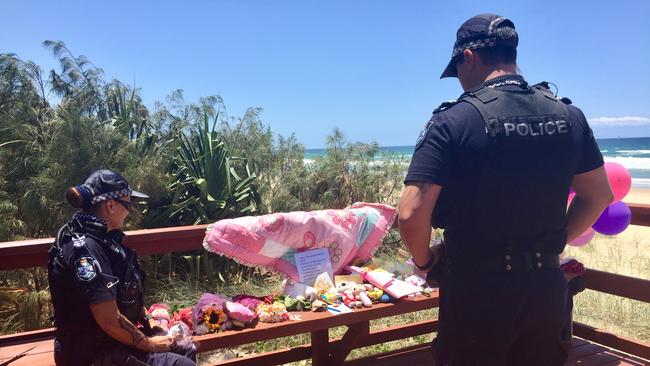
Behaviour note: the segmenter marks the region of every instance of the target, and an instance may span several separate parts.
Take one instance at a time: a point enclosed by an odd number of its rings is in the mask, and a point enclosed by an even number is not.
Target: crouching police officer
[[[565,321],[567,285],[559,266],[558,256],[567,242],[575,238],[592,224],[613,198],[603,167],[602,156],[583,114],[565,98],[558,98],[548,90],[547,83],[531,86],[517,73],[516,58],[517,34],[511,20],[492,14],[482,14],[467,20],[458,30],[451,60],[441,77],[458,77],[464,92],[458,100],[444,103],[436,109],[417,142],[407,176],[399,210],[399,228],[417,266],[436,278],[440,285],[440,306],[438,335],[432,346],[437,365],[562,365],[567,357],[560,341],[561,329]],[[443,246],[430,249],[428,245],[432,226],[445,229]],[[577,194],[567,213],[567,197],[571,186]]]
[[[170,352],[173,345],[172,339],[166,335],[163,329],[157,327],[144,307],[142,289],[144,275],[138,264],[136,253],[121,244],[125,234],[120,230],[129,213],[133,197],[145,198],[149,196],[132,190],[126,180],[117,173],[107,170],[100,170],[91,174],[84,184],[69,188],[65,194],[70,205],[81,209],[58,232],[55,243],[49,252],[48,277],[54,310],[56,328],[55,349],[55,361],[57,365],[178,365],[195,365],[193,351],[188,350],[185,356]],[[145,326],[142,331],[135,326],[138,321]]]

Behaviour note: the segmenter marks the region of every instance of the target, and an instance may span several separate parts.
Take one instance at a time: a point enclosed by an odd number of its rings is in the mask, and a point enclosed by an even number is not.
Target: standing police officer
[[[603,159],[583,113],[566,98],[557,98],[547,89],[548,83],[531,86],[517,73],[516,54],[518,36],[511,20],[492,14],[482,14],[467,20],[458,30],[451,60],[441,77],[458,77],[464,92],[458,100],[444,103],[437,108],[418,139],[407,175],[399,209],[399,225],[402,237],[412,254],[417,267],[437,279],[440,285],[440,306],[438,335],[433,344],[434,357],[439,365],[563,365],[567,354],[560,344],[560,333],[566,317],[566,282],[560,269],[558,256],[567,242],[577,237],[593,223],[613,198],[603,166]],[[429,248],[431,226],[445,229],[442,247]],[[567,197],[571,187],[577,194],[567,213]]]
[[[145,198],[149,196],[132,190],[126,180],[120,175],[109,170],[100,170],[91,174],[83,184],[67,189],[66,198],[73,207],[82,208],[58,232],[55,243],[49,251],[48,277],[53,304],[56,328],[55,349],[55,361],[57,365],[99,365],[103,366],[138,365],[196,365],[190,358],[169,352],[173,344],[172,339],[168,335],[148,336],[167,332],[157,326],[144,307],[142,289],[144,275],[138,264],[136,253],[121,244],[125,234],[120,230],[130,210],[132,197]],[[193,350],[183,351],[188,356],[194,358]],[[138,321],[144,325],[142,331],[135,326]]]

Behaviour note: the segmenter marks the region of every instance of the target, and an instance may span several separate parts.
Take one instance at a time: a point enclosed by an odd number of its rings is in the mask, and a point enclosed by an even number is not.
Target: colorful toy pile
[[[343,310],[372,307],[375,303],[386,303],[402,297],[411,297],[420,294],[428,295],[432,290],[426,287],[423,279],[413,276],[405,281],[398,279],[392,274],[381,269],[349,267],[351,275],[335,276],[335,285],[326,272],[317,277],[314,287],[293,283],[288,279],[285,288],[285,294],[261,297],[243,294],[230,298],[218,294],[204,293],[192,308],[171,309],[167,304],[155,304],[150,307],[149,311],[159,324],[170,331],[200,335],[256,326],[257,322],[274,323],[301,319],[299,315],[291,312],[330,310],[335,315]]]

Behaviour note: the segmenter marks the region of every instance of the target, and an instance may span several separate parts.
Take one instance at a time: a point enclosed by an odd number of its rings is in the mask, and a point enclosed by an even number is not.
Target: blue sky
[[[257,1],[39,1],[11,0],[3,2],[3,24],[0,33],[0,52],[12,52],[36,62],[47,70],[56,67],[54,57],[40,45],[44,39],[63,40],[74,53],[84,55],[105,71],[106,78],[116,78],[142,88],[141,95],[149,107],[176,89],[184,89],[187,102],[212,94],[222,95],[231,116],[241,116],[248,107],[263,107],[262,120],[283,136],[294,132],[300,142],[311,148],[323,146],[325,138],[335,126],[342,129],[350,141],[376,141],[385,146],[414,144],[420,129],[438,103],[457,97],[462,91],[456,79],[438,79],[449,58],[458,26],[470,16],[488,11],[512,18],[520,35],[519,66],[529,82],[552,81],[559,87],[559,95],[570,97],[590,120],[597,137],[650,136],[650,2],[646,1],[468,1]]]

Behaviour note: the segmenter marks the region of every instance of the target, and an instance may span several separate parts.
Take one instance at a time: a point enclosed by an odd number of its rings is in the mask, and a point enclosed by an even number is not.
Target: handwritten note
[[[327,272],[331,279],[333,276],[333,272],[329,252],[327,248],[321,248],[302,252],[294,254],[300,281],[301,283],[309,286],[313,286],[317,276],[323,272]]]

